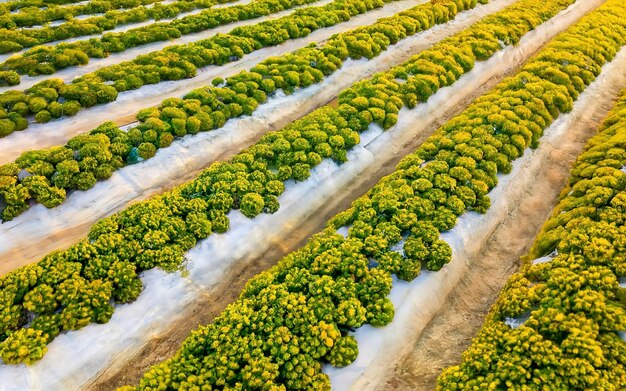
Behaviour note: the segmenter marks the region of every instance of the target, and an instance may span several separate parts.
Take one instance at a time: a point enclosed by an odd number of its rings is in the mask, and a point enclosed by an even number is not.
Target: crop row
[[[61,5],[81,2],[82,0],[11,0],[0,3],[0,16],[12,12],[14,12],[26,7],[47,7],[50,5]]]
[[[141,124],[126,132],[109,123],[71,139],[65,146],[26,152],[11,165],[0,166],[0,196],[4,199],[5,207],[2,211],[2,218],[6,221],[28,209],[31,199],[52,208],[64,201],[67,191],[90,189],[97,181],[109,178],[113,171],[129,164],[151,158],[158,149],[168,147],[175,138],[222,127],[228,119],[250,114],[279,89],[290,94],[297,88],[303,88],[318,82],[338,69],[347,58],[373,57],[397,41],[452,19],[459,12],[474,6],[475,2],[456,2],[447,1],[422,4],[396,15],[333,37],[322,46],[312,45],[289,54],[269,58],[248,71],[240,73],[224,81],[220,79],[213,80],[216,86],[199,89],[188,94],[182,99],[166,99],[159,107],[142,110],[136,115]]]
[[[610,4],[593,13],[572,30],[562,35],[525,66],[518,75],[507,79],[441,128],[415,152],[402,160],[394,173],[384,178],[364,196],[356,200],[348,210],[334,217],[324,231],[316,235],[302,248],[286,256],[271,269],[250,280],[237,301],[230,305],[210,324],[193,331],[174,357],[148,371],[137,388],[127,387],[122,390],[186,389],[218,387],[248,389],[264,387],[271,389],[330,389],[328,377],[321,372],[321,362],[327,362],[334,366],[344,366],[352,362],[358,354],[357,342],[348,332],[366,323],[380,327],[390,322],[394,314],[393,306],[387,297],[392,285],[392,274],[407,281],[415,278],[423,267],[438,271],[451,257],[451,249],[438,235],[453,227],[458,216],[469,210],[484,212],[489,206],[488,192],[497,184],[497,172],[508,173],[511,163],[530,146],[536,145],[543,131],[558,115],[569,110],[576,97],[596,76],[590,71],[585,80],[571,81],[584,73],[578,65],[565,65],[563,60],[579,54],[571,45],[590,53],[586,32],[615,23],[625,25],[619,18],[626,9],[623,2],[608,0]],[[613,31],[610,36],[591,40],[598,50],[578,63],[599,72],[601,65],[611,58],[625,39]],[[515,362],[504,369],[523,371],[528,367],[521,362]],[[467,365],[479,365],[483,362],[481,351]],[[466,389],[491,389],[485,384],[476,384]],[[336,231],[341,227],[349,227],[347,238]],[[574,345],[585,355],[587,345]],[[521,294],[517,304],[527,299]],[[494,358],[503,352],[493,350]]]
[[[265,0],[256,0],[250,3],[226,8],[210,9],[167,22],[155,23],[121,32],[104,34],[100,37],[68,43],[64,42],[51,46],[39,46],[12,57],[0,65],[1,69],[31,76],[54,73],[58,70],[73,66],[86,65],[90,58],[106,58],[112,53],[118,53],[133,47],[144,45],[152,42],[165,41],[238,21],[252,19],[264,16],[300,5],[314,2],[314,0],[281,2]],[[189,0],[148,8],[144,7],[128,11],[110,14],[85,20],[72,21],[62,25],[32,30],[6,32],[4,41],[0,41],[0,51],[14,51],[48,42],[61,41],[68,38],[101,33],[105,30],[110,30],[119,25],[140,22],[145,20],[171,18],[183,12],[187,12],[198,8],[208,8],[216,4],[216,0]],[[227,3],[235,0],[220,0]]]
[[[59,20],[68,20],[78,15],[88,15],[113,11],[122,8],[133,8],[158,2],[159,0],[114,0],[108,1],[96,0],[84,4],[65,6],[56,6],[39,1],[31,3],[28,6],[20,8],[20,12],[16,13],[0,13],[0,29],[15,29],[19,27],[27,27],[38,26],[50,21]],[[47,8],[41,9],[42,5]]]
[[[11,57],[0,66],[5,71],[15,71],[19,74],[37,75],[54,73],[58,69],[86,64],[90,57],[101,58],[132,47],[152,42],[178,38],[185,33],[190,33],[183,27],[189,27],[189,19],[195,21],[191,25],[198,24],[197,29],[208,24],[198,25],[210,16],[214,19],[222,12],[231,17],[227,22],[236,21],[226,9],[205,10],[199,14],[188,16],[168,22],[156,23],[122,32],[105,34],[101,37],[67,43],[62,41],[66,39],[101,33],[121,25],[168,18],[172,18],[182,13],[210,7],[219,3],[214,0],[180,0],[176,2],[163,5],[158,4],[152,7],[140,7],[125,11],[111,11],[102,16],[97,16],[83,20],[74,19],[60,25],[27,30],[0,30],[4,39],[0,43],[0,53],[15,52],[28,47],[36,47],[25,52]],[[37,46],[56,41],[61,43],[51,46]],[[156,36],[151,40],[147,37],[150,33]],[[209,13],[202,19],[203,12]],[[38,66],[37,61],[44,62]]]
[[[314,30],[334,25],[348,20],[353,16],[381,7],[390,0],[336,0],[324,6],[302,8],[292,14],[273,20],[262,22],[255,25],[236,28],[227,34],[218,34],[210,38],[187,44],[173,46],[138,57],[133,60],[102,68],[95,73],[86,75],[67,84],[58,79],[48,79],[35,85],[26,91],[10,91],[0,94],[0,118],[0,137],[28,127],[27,115],[34,114],[37,122],[47,122],[54,118],[76,114],[81,107],[88,107],[116,100],[119,92],[141,88],[145,84],[154,84],[168,80],[177,80],[194,77],[198,68],[210,65],[219,65],[240,59],[246,54],[263,47],[276,45],[289,40],[306,36]],[[257,0],[253,5],[260,3],[269,7],[273,4],[279,8],[292,4],[305,4],[316,0],[296,0],[276,2],[275,0]],[[58,106],[62,102],[72,106],[67,108]],[[34,99],[37,103],[31,104]]]
[[[216,162],[191,182],[164,194],[134,205],[95,224],[86,238],[66,250],[53,252],[37,263],[20,268],[0,279],[0,310],[5,323],[0,335],[6,338],[0,345],[0,356],[6,363],[31,362],[40,359],[46,350],[46,344],[63,330],[78,329],[92,322],[107,322],[112,313],[111,298],[120,304],[134,300],[141,291],[142,284],[136,273],[155,267],[172,270],[180,266],[185,252],[213,232],[225,232],[229,226],[228,212],[236,208],[250,218],[262,213],[272,213],[279,208],[278,196],[283,192],[285,180],[303,181],[309,177],[311,169],[327,157],[343,163],[346,159],[346,151],[359,143],[359,133],[376,123],[386,128],[394,124],[404,100],[411,101],[413,90],[409,86],[427,82],[431,95],[441,87],[451,84],[471,68],[476,60],[484,60],[502,48],[500,42],[517,42],[521,36],[569,5],[573,1],[545,2],[523,0],[489,17],[458,34],[413,57],[403,65],[377,75],[342,94],[338,108],[326,107],[319,109],[279,131],[267,133],[259,142],[235,156],[230,162]],[[418,216],[431,216],[430,223],[419,225],[439,250],[428,255],[427,266],[436,271],[448,260],[449,248],[436,238],[436,232],[451,228],[457,216],[467,207],[483,211],[488,205],[488,185],[483,181],[495,167],[478,164],[473,172],[460,168],[444,175],[445,162],[428,165],[416,187],[402,186],[403,191],[420,195],[407,202],[413,212],[400,214],[392,220],[410,226]],[[397,267],[402,278],[411,279],[418,273],[425,243],[410,239],[407,251],[417,257],[405,265],[402,257],[386,251],[391,239],[397,239],[401,230],[390,220],[376,228],[376,236],[368,239],[364,248],[344,246],[345,260],[353,259],[354,264],[346,265],[345,272],[359,272],[359,281],[371,273],[363,265],[362,251],[388,253],[389,268]],[[390,276],[381,270],[372,273],[372,284],[382,278],[382,297],[368,304],[369,322],[382,325],[390,319],[392,308],[384,293]],[[355,322],[355,327],[364,322],[364,307],[356,297],[340,306],[348,322]],[[401,205],[400,198],[387,190],[376,202],[376,208]],[[472,6],[472,0],[437,0],[433,6],[445,5],[450,10]],[[343,338],[348,352],[344,355],[340,349],[335,350],[337,364],[350,362],[351,338]],[[292,319],[307,333],[313,331],[293,306],[293,314],[279,319]],[[330,346],[339,338],[336,324],[317,327],[320,335],[333,335]],[[326,258],[319,258],[319,269],[333,268],[338,259],[336,250]],[[467,184],[452,188],[444,187],[455,183],[457,174],[476,175]],[[340,225],[347,223],[360,206],[357,201],[355,208],[333,221]],[[311,362],[321,382],[326,378],[319,374],[319,362],[307,355],[301,365]],[[373,204],[365,202],[362,216],[378,214]],[[468,153],[481,154],[479,147],[465,146]],[[308,314],[334,319],[333,313]],[[357,286],[346,279],[345,287],[351,291]],[[27,317],[35,320],[27,327],[23,320]],[[364,236],[373,227],[361,226]],[[428,182],[444,188],[429,188]],[[197,91],[199,101],[203,99],[202,91]],[[329,244],[334,242],[338,236],[332,235]],[[507,161],[506,155],[493,152]],[[297,378],[297,382],[312,380]]]
[[[178,38],[184,35],[198,32],[239,21],[252,19],[268,15],[300,5],[316,2],[314,0],[282,2],[267,0],[256,0],[250,3],[226,8],[206,10],[198,14],[188,16],[165,23],[157,23],[117,33],[110,33],[98,38],[31,49],[0,64],[0,68],[7,72],[17,73],[10,82],[6,79],[5,84],[14,85],[19,83],[19,74],[26,74],[33,76],[44,74],[50,75],[61,69],[73,66],[84,65],[88,63],[90,58],[102,58],[107,57],[112,53],[118,53],[133,47],[139,46],[154,42]],[[208,0],[201,0],[206,2],[207,7],[211,5]]]
[[[599,390],[621,390],[626,388],[626,344],[618,334],[626,329],[625,290],[619,285],[626,275],[626,172],[626,90],[623,95],[609,114],[598,134],[591,139],[573,167],[569,181],[551,217],[545,224],[528,255],[529,259],[544,257],[540,261],[527,263],[509,279],[479,332],[466,352],[460,365],[449,368],[440,376],[438,390],[504,389],[513,384],[521,388],[533,389],[537,383],[550,384],[552,390],[594,389]],[[608,30],[592,26],[597,33],[626,34],[623,22]],[[581,59],[587,57],[582,51],[576,54]],[[588,51],[595,42],[590,41]]]

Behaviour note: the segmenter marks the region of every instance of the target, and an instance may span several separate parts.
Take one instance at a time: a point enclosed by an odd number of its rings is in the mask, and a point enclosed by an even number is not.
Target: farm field
[[[0,4],[0,390],[626,390],[626,52],[626,2],[619,0],[7,0]]]

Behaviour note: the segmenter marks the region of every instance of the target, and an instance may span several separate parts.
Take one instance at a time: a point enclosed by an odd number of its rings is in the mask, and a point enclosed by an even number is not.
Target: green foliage
[[[264,201],[262,196],[256,193],[247,193],[242,197],[240,205],[240,209],[243,214],[247,217],[251,218],[256,216],[262,212],[264,207]]]
[[[0,71],[0,86],[14,86],[19,84],[20,82],[20,77],[18,73],[14,71]]]
[[[158,20],[167,17],[175,17],[178,13],[188,12],[198,8],[208,8],[215,4],[215,1],[203,0],[185,1],[155,6],[149,8],[144,6],[157,2],[153,0],[116,0],[104,2],[92,2],[85,4],[66,6],[52,6],[49,2],[29,0],[17,13],[6,13],[0,17],[0,28],[5,29],[5,35],[0,42],[0,52],[7,53],[49,42],[87,35],[102,33],[106,30],[110,30],[119,25],[142,22],[152,19]],[[76,50],[73,45],[69,45],[62,55],[53,56],[51,62],[57,66],[71,63],[75,57],[86,57],[86,53]],[[107,34],[106,38],[102,38],[91,46],[81,46],[91,55],[102,54],[102,43],[109,43],[112,34]],[[151,30],[138,28],[124,35],[126,44],[130,45],[139,40],[142,32]],[[79,15],[88,15],[97,13],[106,14],[101,16],[94,16],[84,19],[73,18]],[[45,23],[54,20],[66,20],[62,24],[54,26]],[[19,29],[16,27],[32,27],[41,26],[36,29]],[[167,24],[160,23],[160,27]],[[114,49],[109,46],[108,50]],[[131,8],[125,10],[120,8]]]
[[[36,330],[33,328],[20,329],[9,335],[8,338],[0,343],[0,357],[4,363],[11,364],[25,363],[30,364],[41,359],[47,351],[47,335],[40,330]]]
[[[136,89],[144,85],[195,76],[198,68],[210,65],[220,65],[239,58],[254,50],[307,35],[310,31],[346,21],[352,16],[382,6],[383,2],[363,2],[359,0],[336,0],[329,4],[304,8],[294,14],[251,26],[239,27],[226,34],[187,44],[175,46],[141,56],[135,60],[106,67],[66,84],[57,79],[48,79],[25,92],[12,91],[3,95],[12,94],[27,102],[33,97],[45,98],[46,104],[60,103],[61,99],[78,102],[82,108],[116,100],[118,92]],[[368,57],[375,56],[400,39],[432,27],[432,23],[419,26],[424,19],[428,19],[439,6],[427,2],[395,16],[336,36],[319,48],[313,45],[277,58],[271,58],[253,68],[253,72],[245,72],[226,81],[216,77],[213,86],[233,88],[241,97],[231,102],[223,102],[229,109],[212,107],[212,111],[225,113],[225,119],[243,114],[249,115],[278,88],[288,93],[318,82],[338,68],[347,57],[358,58],[365,52]],[[7,81],[15,72],[34,75],[53,73],[57,70],[86,63],[89,57],[103,57],[130,47],[172,38],[224,24],[265,15],[295,6],[310,3],[314,0],[292,0],[278,3],[271,0],[258,0],[252,3],[217,9],[210,9],[166,23],[158,23],[119,33],[106,34],[102,38],[61,44],[56,46],[38,46],[8,60],[2,66],[8,70]],[[402,104],[401,100],[392,103],[393,109],[380,98],[381,106],[371,105],[371,114],[362,113],[362,122],[372,114],[376,121],[387,129],[397,122],[397,111]],[[178,136],[222,126],[222,122],[214,119],[212,124],[205,129],[194,120],[184,126],[177,120],[174,134]],[[13,39],[25,47],[50,39],[54,34],[40,34],[35,39],[23,37],[28,31],[12,32],[21,36]],[[436,23],[443,23],[455,17],[457,12],[474,7],[474,2],[456,6]],[[54,118],[75,113],[75,107],[61,110],[54,106],[48,108]],[[118,14],[96,19],[94,23],[107,23],[107,28],[113,28]],[[210,0],[196,0],[192,2],[178,2],[163,7],[176,7],[182,4],[204,5]],[[69,29],[49,28],[62,36],[55,39],[68,38]],[[42,88],[56,90],[57,97],[40,96]],[[408,33],[399,21],[415,24]],[[155,7],[142,11],[142,17],[162,8]],[[43,109],[41,105],[31,107],[30,113],[35,114]],[[84,26],[82,20],[73,27]],[[46,114],[41,114],[40,118],[44,123]],[[344,160],[339,152],[338,161]]]
[[[39,123],[45,123],[49,122],[52,118],[51,114],[49,111],[45,110],[40,110],[42,111],[38,111],[35,116],[35,120]]]
[[[486,389],[502,389],[513,386],[530,389],[549,378],[551,390],[594,389],[619,390],[626,388],[626,344],[619,334],[626,328],[626,313],[620,281],[626,274],[626,232],[624,226],[623,192],[626,182],[626,174],[620,170],[626,163],[626,152],[624,143],[626,124],[626,90],[596,134],[588,141],[586,149],[577,160],[559,202],[534,243],[527,260],[547,256],[548,262],[528,262],[508,280],[478,334],[463,355],[461,364],[445,369],[438,381],[437,390]],[[622,33],[606,35],[600,31],[626,31],[626,24],[621,16],[626,12],[626,5],[619,1],[608,1],[551,42],[521,71],[526,82],[524,86],[538,102],[527,101],[528,111],[515,108],[515,112],[530,118],[530,113],[548,110],[552,115],[569,109],[578,95],[597,75],[601,66],[615,55],[615,49],[624,45],[626,41]],[[552,119],[535,118],[538,128],[545,128]],[[524,146],[539,138],[533,134],[524,138]],[[512,79],[505,85],[520,86],[519,80]],[[503,121],[488,118],[504,130]],[[500,107],[504,109],[511,103],[500,99]],[[602,56],[592,55],[596,50],[602,50]],[[522,128],[516,128],[516,134],[521,134]],[[523,143],[510,137],[510,142]],[[512,320],[522,324],[513,326]]]
[[[10,134],[14,131],[16,127],[14,122],[9,119],[4,118],[6,119],[0,119],[0,136],[5,136]]]
[[[156,154],[156,150],[157,150],[154,144],[147,142],[140,144],[137,149],[138,153],[139,156],[143,159],[148,159],[152,157]]]
[[[327,356],[328,362],[332,365],[336,367],[343,367],[353,362],[356,358],[358,354],[358,349],[357,342],[355,338],[351,336],[344,336],[335,342],[333,346],[330,350]]]
[[[320,48],[313,45],[279,57],[269,58],[248,72],[243,72],[224,81],[216,79],[217,88],[210,87],[191,92],[183,99],[168,99],[158,108],[142,110],[137,116],[141,124],[126,133],[105,124],[106,130],[94,129],[89,133],[103,135],[110,139],[97,141],[102,153],[95,163],[92,159],[82,160],[77,156],[79,172],[62,161],[56,166],[56,170],[44,175],[48,183],[44,180],[40,185],[50,193],[48,205],[60,204],[65,194],[54,187],[67,190],[92,188],[95,180],[105,179],[124,163],[130,164],[153,157],[157,149],[169,146],[175,138],[220,127],[230,118],[250,113],[273,92],[278,88],[287,89],[302,88],[323,78],[325,73],[315,67],[330,61],[338,67],[349,53],[338,53],[333,47],[343,47],[350,37],[380,36],[380,27],[394,25],[394,18],[407,19],[403,14],[337,36]],[[347,118],[352,129],[344,127],[325,138],[328,142],[310,142],[305,138],[295,141],[293,149],[307,154],[282,155],[281,159],[289,159],[289,164],[280,164],[278,179],[292,178],[298,181],[307,180],[311,167],[320,163],[322,159],[330,157],[339,163],[347,161],[346,150],[359,142],[358,132],[366,128],[372,120],[388,127],[395,122],[403,100],[397,96],[397,88],[390,86],[388,90],[391,96],[382,94],[371,97],[369,91],[354,100],[361,103],[362,113],[355,111],[356,118]],[[20,97],[30,103],[19,102],[11,108],[24,115],[35,111],[37,121],[45,122],[56,117],[75,114],[82,105],[87,106],[114,99],[117,93],[113,87],[88,80],[66,85],[59,79],[49,79],[33,87],[30,91],[32,98]],[[11,204],[2,217],[7,220],[27,209],[29,204],[25,202]],[[27,126],[27,121],[12,122],[1,120],[2,132],[7,134]],[[357,0],[339,1],[321,8],[333,15]],[[411,18],[419,19],[434,5],[427,3],[412,8]],[[288,75],[286,83],[276,83],[270,78],[277,74]],[[242,36],[254,36],[255,29],[236,30]],[[278,205],[270,197],[267,212],[277,211]],[[170,53],[186,54],[181,45]],[[397,39],[377,43],[382,48]],[[230,42],[220,35],[220,45]],[[61,104],[54,100],[62,98],[67,100]],[[451,223],[447,218],[442,225]],[[368,117],[370,109],[375,115]],[[417,27],[412,33],[419,32]],[[16,180],[14,186],[20,185]]]
[[[149,371],[140,382],[139,388],[234,387],[264,385],[289,388],[327,389],[330,383],[321,370],[321,361],[347,366],[359,352],[348,330],[366,323],[381,327],[391,321],[394,311],[388,298],[393,274],[408,280],[415,278],[423,265],[437,271],[451,258],[451,248],[438,238],[440,232],[451,228],[466,209],[487,210],[489,203],[486,195],[495,185],[500,150],[508,163],[537,137],[556,111],[570,107],[566,98],[557,104],[550,89],[531,90],[536,99],[518,99],[517,106],[533,105],[531,112],[548,114],[514,126],[490,115],[510,111],[502,97],[515,90],[523,97],[525,90],[508,79],[484,98],[496,112],[486,111],[481,101],[438,130],[416,153],[402,160],[394,174],[383,179],[301,249],[284,257],[275,267],[251,280],[238,299],[210,324],[193,332],[175,357]],[[470,29],[473,38],[440,44],[424,55],[358,84],[340,95],[340,106],[319,109],[279,131],[272,132],[228,162],[215,162],[193,181],[160,196],[136,204],[106,219],[90,232],[89,239],[47,257],[34,268],[22,268],[0,279],[3,288],[19,280],[23,295],[0,296],[0,312],[9,320],[3,334],[27,330],[19,316],[26,303],[24,297],[43,297],[48,288],[34,289],[45,284],[55,291],[56,303],[27,304],[46,313],[35,316],[38,327],[61,331],[77,329],[93,322],[106,322],[112,314],[111,299],[123,302],[135,300],[142,287],[136,273],[155,267],[173,271],[182,263],[184,253],[209,234],[229,230],[228,212],[237,207],[249,218],[267,210],[276,210],[286,179],[305,180],[322,157],[345,162],[348,150],[359,142],[358,134],[374,123],[391,127],[403,105],[405,91],[395,78],[404,71],[408,81],[427,71],[437,79],[431,91],[451,83],[476,60],[493,52],[473,49],[477,44],[492,42],[494,36],[513,40],[567,6],[568,2],[536,4],[536,0],[525,0]],[[144,145],[159,142],[161,135],[186,130],[189,117],[198,118],[201,126],[220,127],[232,113],[264,96],[254,93],[264,78],[271,78],[275,87],[290,92],[296,78],[271,77],[272,67],[282,74],[304,54],[339,65],[349,55],[341,34],[337,46],[313,47],[259,64],[253,71],[230,77],[223,86],[196,90],[182,99],[168,99],[157,109],[142,113],[142,124],[125,134],[111,124],[104,124],[91,133],[73,138],[66,147],[69,154],[59,150],[27,154],[17,164],[47,175],[49,168],[36,162],[54,159],[55,183],[73,188],[95,183],[96,169],[118,158],[129,159]],[[24,184],[10,182],[4,194],[10,216],[36,197]],[[319,77],[308,58],[297,78],[302,86]],[[537,6],[537,18],[522,22],[515,20],[521,9],[528,13],[528,3]],[[371,38],[378,46],[400,39],[390,32],[388,38]],[[254,49],[242,37],[234,41],[243,52]],[[351,225],[347,238],[335,232],[342,225]],[[306,35],[306,31],[290,26],[288,36]],[[611,250],[603,245],[595,258],[600,259]],[[233,368],[234,377],[220,376]],[[569,97],[569,89],[554,88]],[[523,302],[509,308],[525,308]],[[5,167],[13,176],[14,166]],[[437,49],[448,56],[437,56]],[[50,316],[58,313],[58,322]]]

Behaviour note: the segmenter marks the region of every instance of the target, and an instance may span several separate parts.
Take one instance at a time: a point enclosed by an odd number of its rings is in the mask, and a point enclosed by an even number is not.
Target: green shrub
[[[51,113],[49,111],[45,110],[40,110],[35,116],[35,120],[39,123],[46,123],[50,121],[52,117]]]

